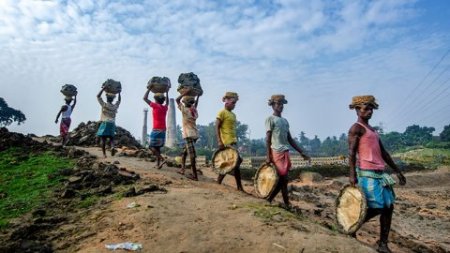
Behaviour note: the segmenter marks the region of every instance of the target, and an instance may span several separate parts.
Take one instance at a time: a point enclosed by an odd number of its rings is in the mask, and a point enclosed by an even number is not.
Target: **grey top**
[[[283,152],[290,149],[289,148],[290,144],[289,145],[288,139],[289,125],[288,121],[284,118],[272,115],[265,120],[266,131],[271,131],[272,133],[271,143],[271,147],[274,151],[279,152]]]

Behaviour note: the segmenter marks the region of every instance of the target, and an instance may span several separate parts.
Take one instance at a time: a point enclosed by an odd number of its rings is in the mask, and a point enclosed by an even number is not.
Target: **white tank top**
[[[62,112],[62,118],[70,118],[72,111],[72,107],[69,105],[65,105],[67,106],[67,110]]]

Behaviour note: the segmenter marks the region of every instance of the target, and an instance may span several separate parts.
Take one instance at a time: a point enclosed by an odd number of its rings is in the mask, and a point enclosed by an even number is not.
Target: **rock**
[[[38,209],[32,212],[32,214],[33,217],[41,216],[45,216],[46,214],[46,210],[44,209]]]
[[[321,216],[321,212],[322,213],[324,209],[314,209],[314,215],[319,216]]]
[[[71,189],[67,189],[61,194],[61,198],[73,198],[76,194],[76,192]]]
[[[276,222],[283,222],[284,220],[284,218],[279,214],[277,214],[273,216],[272,215],[271,219]]]
[[[151,185],[146,187],[145,187],[136,192],[136,195],[141,195],[148,192],[160,191],[166,193],[167,193],[167,190],[165,188],[157,186],[158,185]]]
[[[425,206],[426,208],[431,209],[436,209],[437,208],[437,204],[435,203],[427,203]]]
[[[73,176],[69,178],[68,181],[70,183],[76,183],[80,182],[83,178],[81,177]]]
[[[126,197],[131,197],[136,196],[136,189],[133,187],[130,188],[130,189],[123,193],[123,196]]]
[[[104,187],[98,190],[95,194],[103,196],[113,193],[111,185]]]
[[[82,122],[70,133],[70,137],[67,144],[69,145],[84,146],[96,146],[99,142],[98,138],[96,135],[97,130],[100,123],[98,122],[93,122],[89,121],[86,123]],[[115,138],[117,146],[141,147],[140,143],[132,136],[130,132],[119,126],[116,126],[116,134]]]

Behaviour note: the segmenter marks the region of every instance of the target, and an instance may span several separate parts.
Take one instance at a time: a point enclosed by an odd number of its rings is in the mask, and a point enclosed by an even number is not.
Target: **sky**
[[[147,81],[153,76],[168,76],[173,84],[169,97],[176,97],[177,80],[180,73],[194,72],[200,79],[205,94],[200,98],[198,124],[207,124],[215,120],[217,113],[223,106],[221,98],[226,91],[239,92],[240,99],[235,110],[238,120],[249,125],[249,138],[263,138],[265,134],[264,121],[273,111],[266,103],[272,94],[284,94],[288,102],[282,115],[289,120],[291,134],[296,137],[302,130],[310,139],[317,135],[321,139],[346,133],[356,118],[355,112],[348,109],[352,96],[370,94],[375,96],[381,107],[372,116],[371,125],[383,125],[385,132],[395,131],[403,132],[408,125],[435,126],[437,136],[450,121],[450,0],[383,0],[373,1],[351,0],[272,0],[231,0],[225,1],[189,0],[110,1],[104,0],[53,1],[49,0],[0,0],[0,94],[10,106],[22,111],[27,117],[25,124],[9,126],[10,130],[26,133],[59,135],[59,126],[53,123],[65,97],[59,91],[65,83],[76,84],[79,93],[77,106],[72,115],[72,129],[82,122],[100,120],[100,108],[96,96],[104,80],[111,78],[122,82],[122,102],[115,122],[130,131],[137,139],[141,136],[145,104],[142,98],[146,90]],[[181,114],[177,110],[177,122],[181,123]]]

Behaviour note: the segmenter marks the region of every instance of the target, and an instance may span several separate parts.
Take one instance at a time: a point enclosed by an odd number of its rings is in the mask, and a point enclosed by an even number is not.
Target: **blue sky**
[[[266,102],[271,94],[284,93],[288,101],[283,116],[289,120],[292,134],[297,135],[303,130],[310,139],[317,135],[321,138],[345,133],[355,120],[355,113],[347,108],[353,95],[374,94],[381,107],[373,116],[372,125],[383,124],[386,131],[403,131],[407,125],[435,126],[438,135],[444,126],[450,124],[450,54],[450,1],[425,0],[419,1],[392,0],[388,1],[319,1],[284,0],[274,1],[114,1],[98,0],[62,1],[0,0],[0,94],[10,105],[23,111],[28,119],[24,125],[10,126],[11,130],[27,133],[58,135],[58,128],[54,119],[63,101],[59,88],[66,83],[75,83],[79,91],[79,102],[73,116],[73,128],[80,122],[99,119],[100,109],[95,97],[102,83],[108,78],[119,80],[123,86],[123,102],[118,113],[117,124],[126,128],[139,138],[142,126],[143,110],[146,106],[142,99],[148,80],[153,76],[168,76],[175,87],[179,73],[192,72],[198,74],[205,92],[199,104],[199,124],[209,124],[223,105],[220,99],[226,90],[240,93],[240,99],[235,111],[239,120],[250,126],[250,138],[262,138],[264,134],[264,119],[272,113]],[[173,88],[169,95],[173,97],[178,95]]]

